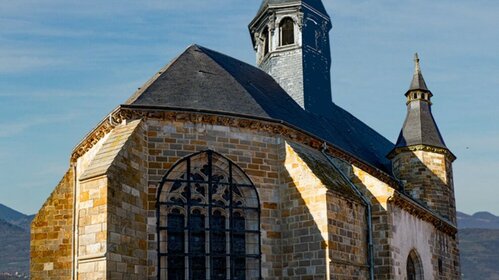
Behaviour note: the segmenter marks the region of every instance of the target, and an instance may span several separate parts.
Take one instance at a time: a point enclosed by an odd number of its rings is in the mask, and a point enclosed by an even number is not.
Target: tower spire
[[[426,84],[421,71],[419,55],[416,53],[414,57],[415,70],[410,88],[406,93],[407,101],[407,116],[396,144],[395,149],[417,145],[425,145],[447,149],[447,148],[431,112],[431,99],[433,95]]]
[[[417,90],[421,91],[430,92],[423,77],[421,70],[420,63],[420,59],[418,53],[415,53],[414,57],[415,69],[412,82],[408,91],[406,94],[406,96],[412,91],[417,91]]]
[[[421,73],[420,65],[420,61],[417,51],[414,56],[415,68],[415,73]]]

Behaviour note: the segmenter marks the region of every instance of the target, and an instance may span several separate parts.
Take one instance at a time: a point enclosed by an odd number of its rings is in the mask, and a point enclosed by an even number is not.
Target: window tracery
[[[169,170],[159,187],[157,202],[158,264],[158,279],[178,280],[193,279],[199,280],[206,279],[235,280],[260,279],[260,212],[258,195],[254,186],[246,174],[231,161],[212,151],[208,150],[186,157]]]

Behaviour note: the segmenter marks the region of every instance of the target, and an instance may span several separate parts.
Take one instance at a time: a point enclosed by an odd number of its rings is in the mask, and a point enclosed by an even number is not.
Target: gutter
[[[372,206],[370,201],[355,185],[348,177],[347,175],[343,173],[339,167],[334,163],[326,152],[327,150],[327,144],[325,141],[321,152],[329,163],[341,176],[349,185],[351,188],[357,195],[361,200],[366,207],[367,221],[367,227],[368,225],[367,234],[368,255],[369,277],[370,280],[374,280],[374,262],[373,239],[372,212]]]

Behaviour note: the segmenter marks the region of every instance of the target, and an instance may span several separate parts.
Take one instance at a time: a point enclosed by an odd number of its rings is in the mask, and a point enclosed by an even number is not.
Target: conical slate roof
[[[431,111],[431,104],[429,100],[419,98],[417,99],[410,100],[407,105],[407,115],[400,134],[396,144],[396,148],[417,145],[427,145],[440,148],[447,148],[435,121]],[[413,92],[418,91],[428,92],[432,97],[432,95],[426,84],[422,74],[418,55],[416,53],[415,58],[415,71],[410,88],[406,95],[407,96]]]
[[[303,4],[301,3],[307,4],[316,10],[324,15],[328,15],[326,10],[321,0],[264,0],[261,5],[259,9],[257,14],[259,14],[265,10],[268,6],[272,7],[273,6],[280,6],[288,4]]]
[[[409,92],[417,90],[428,92],[429,92],[428,88],[422,74],[420,67],[420,62],[418,54],[416,52],[415,57],[415,70],[411,84],[406,96]]]
[[[411,101],[408,105],[408,109],[406,119],[396,144],[396,148],[417,145],[427,145],[442,148],[447,148],[431,112],[431,104],[425,101]]]
[[[391,175],[391,163],[384,157],[395,145],[362,122],[341,108],[333,104],[331,108],[330,117],[322,117],[308,112],[301,108],[275,81],[270,75],[255,67],[230,57],[194,44],[163,69],[124,103],[128,107],[149,107],[159,109],[163,108],[182,111],[186,110],[207,112],[242,116],[280,122],[307,132],[324,140],[364,162]]]

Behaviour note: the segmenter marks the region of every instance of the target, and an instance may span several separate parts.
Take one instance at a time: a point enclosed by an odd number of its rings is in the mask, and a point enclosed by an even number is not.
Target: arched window
[[[407,276],[407,280],[423,280],[423,271],[421,263],[419,256],[415,250],[412,250],[409,255],[407,259],[406,270]]]
[[[280,33],[280,45],[283,46],[294,44],[294,22],[291,18],[287,17],[287,18],[282,19],[279,25]]]
[[[266,27],[263,32],[262,35],[264,41],[263,46],[263,56],[267,55],[269,53],[270,49],[270,44],[269,31],[267,27]]]
[[[256,189],[247,175],[234,163],[216,152],[209,150],[191,155],[177,162],[165,175],[159,187],[157,201],[158,279],[177,280],[193,279],[198,280],[208,279],[217,280],[248,280],[261,279],[260,222],[260,205]]]

